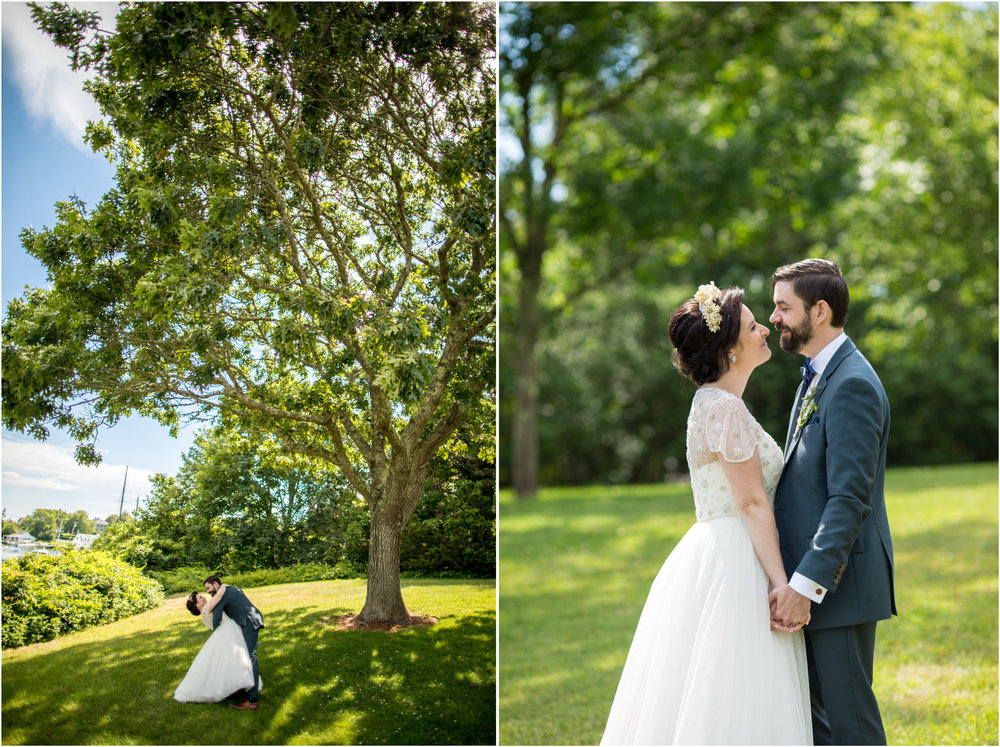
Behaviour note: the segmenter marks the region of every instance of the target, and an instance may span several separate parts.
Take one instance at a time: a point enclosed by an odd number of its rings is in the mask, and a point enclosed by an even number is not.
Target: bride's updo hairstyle
[[[672,361],[679,372],[699,386],[716,381],[729,369],[730,363],[727,352],[736,345],[739,337],[744,295],[744,290],[735,286],[723,290],[717,300],[721,319],[717,332],[711,330],[698,301],[692,298],[676,309],[671,318],[668,331],[671,342],[675,348],[671,356]]]
[[[199,616],[200,612],[197,607],[197,600],[198,592],[192,592],[189,596],[187,600],[186,605],[189,611],[195,616]]]

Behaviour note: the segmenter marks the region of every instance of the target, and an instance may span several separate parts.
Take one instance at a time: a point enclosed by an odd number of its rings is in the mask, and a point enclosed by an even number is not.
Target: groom
[[[806,355],[803,376],[791,415],[785,449],[785,461],[773,504],[784,565],[791,578],[788,586],[771,593],[772,620],[792,628],[811,619],[805,630],[812,710],[815,745],[887,744],[872,681],[876,623],[895,614],[892,546],[884,499],[884,477],[890,420],[889,403],[878,376],[844,331],[849,301],[847,283],[835,262],[810,259],[779,268],[771,278],[775,310],[769,319],[781,333],[780,344],[784,351]]]
[[[259,670],[257,656],[257,642],[259,629],[264,626],[261,614],[241,590],[233,586],[228,586],[213,610],[213,631],[221,624],[223,611],[241,626],[252,665],[253,684],[246,701],[230,707],[237,710],[257,710],[259,693],[258,684]],[[221,579],[214,575],[207,578],[203,583],[205,589],[214,596],[220,589]]]

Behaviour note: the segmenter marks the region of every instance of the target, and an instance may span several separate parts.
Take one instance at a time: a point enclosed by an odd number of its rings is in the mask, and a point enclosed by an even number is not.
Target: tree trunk
[[[537,345],[541,321],[539,301],[541,252],[521,262],[521,277],[518,289],[518,318],[515,359],[516,381],[516,398],[513,419],[513,458],[512,471],[515,493],[519,499],[535,497],[538,486],[538,446],[539,372]]]
[[[367,579],[367,591],[365,604],[358,616],[358,621],[369,624],[383,622],[395,625],[409,625],[409,614],[402,598],[400,578],[400,550],[403,521],[399,510],[401,501],[385,494],[372,508]]]

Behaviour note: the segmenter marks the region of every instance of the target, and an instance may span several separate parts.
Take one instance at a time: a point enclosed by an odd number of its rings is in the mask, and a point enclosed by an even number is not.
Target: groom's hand
[[[769,601],[771,612],[772,628],[789,632],[797,630],[809,622],[810,618],[811,603],[810,599],[800,594],[789,586],[774,589],[769,595]]]
[[[783,625],[775,616],[776,603],[773,593],[769,595],[769,605],[770,627],[771,632],[778,631],[790,633],[795,632],[799,628],[791,628]]]

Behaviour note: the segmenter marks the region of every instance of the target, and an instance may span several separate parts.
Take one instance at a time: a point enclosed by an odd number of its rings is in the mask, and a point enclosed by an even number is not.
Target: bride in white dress
[[[249,690],[253,682],[252,665],[241,627],[223,612],[221,624],[216,628],[197,654],[184,678],[175,690],[174,699],[183,702],[218,702],[243,689]],[[200,594],[192,593],[188,601],[188,609],[200,617],[203,623],[212,631],[212,611],[225,592],[224,584],[210,601]],[[258,688],[262,688],[262,682],[258,674]]]
[[[766,328],[757,324],[743,300],[743,291],[735,288],[722,292],[711,283],[674,312],[669,328],[675,366],[697,385],[687,425],[687,452],[697,521],[668,556],[651,587],[619,683],[601,745],[650,744],[737,744],[744,745],[813,744],[804,635],[799,629],[773,629],[768,599],[769,590],[787,585],[771,504],[783,463],[782,451],[750,414],[741,397],[753,369],[770,359]]]

